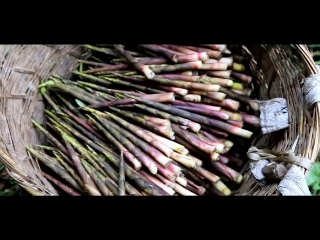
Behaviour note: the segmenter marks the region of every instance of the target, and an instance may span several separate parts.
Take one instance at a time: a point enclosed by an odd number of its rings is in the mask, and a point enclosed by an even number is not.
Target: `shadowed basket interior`
[[[40,123],[44,123],[43,102],[38,93],[38,87],[40,80],[45,79],[53,75],[59,75],[63,77],[69,77],[72,70],[77,67],[77,58],[86,58],[79,45],[0,45],[0,92],[1,96],[0,109],[0,160],[5,164],[10,175],[18,181],[20,185],[33,195],[58,195],[50,183],[42,176],[36,161],[32,159],[25,149],[25,145],[43,144],[45,140],[34,128],[31,122],[31,118]],[[251,146],[279,151],[289,150],[298,135],[300,136],[295,153],[315,162],[319,149],[319,103],[315,104],[313,111],[304,111],[302,90],[303,82],[309,75],[317,73],[317,69],[305,45],[262,45],[242,46],[234,45],[236,49],[249,59],[253,75],[258,84],[255,90],[259,100],[265,100],[277,97],[287,98],[291,123],[289,128],[278,132],[254,138]],[[272,184],[260,189],[247,166],[243,169],[244,177],[244,182],[235,195],[280,195],[277,191],[277,184]]]

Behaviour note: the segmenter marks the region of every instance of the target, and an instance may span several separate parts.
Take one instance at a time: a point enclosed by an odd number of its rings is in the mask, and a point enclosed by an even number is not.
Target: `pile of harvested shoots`
[[[252,99],[252,79],[244,58],[230,51],[227,45],[199,44],[194,46],[142,44],[138,45],[105,44],[101,45],[83,45],[93,53],[89,60],[79,60],[79,68],[71,79],[62,79],[57,75],[40,84],[40,92],[47,104],[45,112],[48,120],[46,129],[33,120],[33,124],[48,138],[50,146],[26,147],[32,156],[36,158],[44,176],[63,192],[75,196],[83,195],[106,196],[118,195],[157,196],[181,195],[185,196],[206,195],[229,195],[241,183],[243,176],[239,173],[252,136],[255,131],[260,131],[260,120],[255,114],[258,109],[257,102]]]

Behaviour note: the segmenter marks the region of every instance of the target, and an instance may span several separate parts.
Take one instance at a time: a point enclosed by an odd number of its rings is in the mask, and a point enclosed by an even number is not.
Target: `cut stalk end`
[[[255,111],[258,111],[260,108],[258,101],[254,100],[253,100],[249,102],[249,106]]]
[[[157,166],[153,165],[155,166],[150,167],[149,170],[151,173],[155,175],[156,173],[157,175],[158,170]]]
[[[216,188],[226,196],[232,195],[231,194],[231,190],[220,180],[214,183],[213,184],[215,188]]]
[[[143,66],[141,70],[148,79],[153,79],[151,78],[155,77],[155,73],[151,70],[150,71],[149,67],[145,66]]]
[[[240,174],[236,180],[235,182],[238,184],[241,184],[243,180],[243,175]]]
[[[232,80],[228,80],[227,85],[228,87],[232,87],[234,83]]]
[[[212,152],[214,153],[211,153],[210,157],[211,161],[218,161],[220,156],[220,154],[216,152]]]
[[[198,55],[198,59],[203,62],[205,62],[209,60],[209,57],[207,52],[199,52]]]
[[[244,85],[241,83],[233,82],[232,87],[234,89],[239,90],[243,90],[244,89]]]
[[[184,187],[186,187],[188,183],[187,184],[187,180],[181,177],[177,177],[176,180],[177,183]]]
[[[241,64],[237,63],[233,63],[232,67],[232,71],[233,70],[237,72],[244,72],[245,70],[245,66]]]
[[[182,155],[188,155],[189,154],[189,150],[185,148],[184,148],[180,151],[182,152],[178,151],[176,152],[180,152]]]

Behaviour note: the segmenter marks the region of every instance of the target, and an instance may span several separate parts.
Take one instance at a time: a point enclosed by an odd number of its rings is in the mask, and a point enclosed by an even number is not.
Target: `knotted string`
[[[289,151],[281,151],[279,152],[266,149],[258,149],[255,147],[250,147],[247,153],[247,157],[252,160],[256,161],[263,160],[270,160],[275,162],[279,162],[290,163],[304,168],[308,170],[311,170],[313,163],[309,159],[299,156],[297,156],[293,153]]]
[[[306,183],[306,180],[303,173],[299,167],[302,167],[310,171],[313,166],[313,162],[308,159],[294,154],[294,150],[297,144],[299,136],[298,136],[293,145],[290,151],[276,151],[265,149],[259,149],[253,146],[248,150],[247,155],[249,159],[253,161],[250,165],[251,172],[255,177],[257,181],[260,186],[264,186],[266,183],[266,178],[262,172],[264,168],[270,164],[270,161],[280,163],[289,163],[294,165],[290,168],[287,172],[279,184],[278,189],[283,196],[294,195],[310,195],[310,192]]]

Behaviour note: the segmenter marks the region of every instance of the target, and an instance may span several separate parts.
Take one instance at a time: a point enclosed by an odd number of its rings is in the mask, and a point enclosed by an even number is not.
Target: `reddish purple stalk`
[[[75,121],[80,125],[90,132],[91,133],[93,134],[102,140],[105,140],[106,138],[98,132],[84,120],[78,117],[71,112],[66,109],[63,109],[63,111],[64,111]]]
[[[212,50],[204,48],[197,47],[191,46],[182,46],[184,47],[197,52],[207,52],[208,56],[211,58],[216,59],[220,59],[222,57],[222,53],[220,51]]]
[[[201,75],[199,81],[202,82],[214,84],[216,84],[227,87],[231,87],[233,85],[233,81],[229,79],[220,78],[214,77],[209,77],[205,74],[203,75]]]
[[[239,158],[235,156],[234,157],[231,153],[227,153],[223,155],[230,160],[228,161],[231,162],[235,164],[236,166],[241,167],[243,165],[243,161]]]
[[[201,97],[200,95],[192,94],[186,94],[188,95],[177,97],[177,98],[185,101],[194,102],[201,102]]]
[[[131,98],[127,98],[123,99],[117,100],[97,103],[86,106],[87,107],[95,109],[103,108],[113,106],[131,104],[135,103],[138,101]],[[158,102],[171,102],[175,100],[174,94],[169,92],[170,93],[156,94],[148,94],[140,95],[141,98]]]
[[[199,175],[212,182],[214,182],[214,183],[219,181],[220,179],[221,178],[216,175],[201,167],[197,166],[196,167],[192,169],[195,172]]]
[[[226,165],[220,162],[211,162],[212,167],[216,170],[221,173],[228,178],[233,181],[239,184],[243,180],[243,176],[239,173],[232,169]]]
[[[172,123],[172,128],[175,133],[176,134],[181,137],[187,141],[192,145],[198,149],[210,155],[212,153],[215,151],[215,147],[203,141],[195,134],[181,128],[179,127],[181,126]]]
[[[235,100],[246,104],[254,110],[256,111],[259,110],[260,106],[259,106],[258,102],[252,99],[246,95],[239,95],[235,93],[229,89],[227,89],[223,87],[221,87],[220,90],[220,92],[222,92],[226,94],[231,98]]]
[[[204,142],[210,145],[215,147],[215,152],[221,154],[225,153],[229,150],[224,144],[220,142],[212,141],[212,140],[208,138],[204,135],[200,133],[197,134],[197,135],[199,139],[200,139]],[[211,159],[214,160],[216,159]]]
[[[247,75],[246,74],[232,71],[231,73],[231,77],[235,78],[236,79],[240,80],[249,84],[251,83],[252,79],[252,77]]]
[[[200,130],[199,133],[203,134],[205,136],[209,139],[214,142],[221,143],[221,141],[219,141],[219,139],[212,134],[205,131],[204,130]]]
[[[199,44],[199,45],[204,47],[205,48],[211,49],[217,51],[223,52],[225,51],[227,47],[226,44]]]
[[[206,189],[204,187],[200,186],[197,185],[190,180],[186,178],[186,180],[188,184],[186,187],[189,191],[196,193],[194,194],[203,195],[205,193]]]
[[[198,108],[205,109],[213,111],[220,111],[221,109],[221,107],[208,105],[204,104],[189,102],[177,100],[176,100],[172,102],[172,105],[187,106]]]
[[[173,163],[171,162],[167,168],[169,168],[167,169],[174,173],[177,177],[181,176],[182,173],[182,169]]]
[[[231,70],[226,70],[222,71],[206,71],[206,74],[211,76],[214,77],[229,79],[231,74]]]
[[[193,76],[177,74],[160,74],[162,75],[157,75],[157,77],[164,78],[172,80],[186,81],[189,82],[199,82],[200,76]]]
[[[243,123],[245,122],[241,121],[237,121],[229,119],[228,121],[227,119],[227,123],[228,123],[234,126],[241,128],[243,127]]]
[[[122,64],[113,65],[109,65],[102,67],[92,69],[84,71],[82,72],[88,74],[94,73],[107,71],[122,70],[128,69],[130,67],[129,65],[125,63],[120,63]]]
[[[195,53],[198,51],[194,51],[184,47],[176,45],[168,44],[164,45],[166,44],[162,44],[162,46],[164,46],[172,50],[179,52],[183,54],[190,54]]]
[[[140,46],[144,48],[160,54],[166,57],[172,61],[176,63],[177,63],[177,55],[182,55],[178,52],[176,52],[174,51],[159,45],[155,44],[139,44]]]
[[[192,112],[207,116],[221,119],[226,120],[230,119],[229,118],[229,115],[225,113],[223,113],[219,111],[214,111],[206,109],[199,108],[195,107],[187,106],[173,105],[177,108]]]
[[[222,71],[227,70],[228,67],[227,64],[218,62],[214,63],[206,63],[202,64],[202,65],[200,69],[200,70],[217,71]]]
[[[165,177],[166,178],[170,181],[174,183],[176,179],[177,175],[174,172],[167,168],[165,168],[156,162],[153,162],[157,165],[158,169],[158,173]]]
[[[261,126],[260,122],[260,118],[259,118],[255,116],[251,115],[241,112],[240,112],[242,116],[244,122],[249,124],[255,127],[260,128]]]
[[[205,52],[200,52],[202,53],[195,52],[197,53],[194,53],[182,55],[177,56],[177,63],[184,63],[189,62],[200,61],[204,62],[208,60],[209,58],[208,54]]]
[[[188,90],[186,89],[175,87],[170,86],[166,86],[158,85],[157,88],[158,88],[165,91],[172,92],[178,95],[183,96],[187,95],[188,94]]]
[[[228,133],[220,131],[211,127],[205,126],[206,125],[201,125],[201,129],[206,131],[210,133],[212,133],[218,135],[222,137],[228,137]]]
[[[210,98],[210,99],[203,96],[201,101],[204,103],[212,104],[218,106],[219,106],[230,109],[236,111],[239,109],[240,105],[240,103],[239,102],[232,99],[225,99],[222,101],[218,101]],[[210,96],[208,95],[207,95],[208,97]]]
[[[122,47],[122,46],[118,44],[114,44],[114,47],[125,59],[126,57],[127,61],[131,63],[137,70],[141,72],[149,79],[153,78],[155,75],[155,74],[149,67],[138,61],[127,51],[123,48]]]
[[[153,58],[147,58],[139,59],[139,62],[144,64],[147,65],[152,65],[163,64],[167,64],[170,62],[166,59],[161,57],[157,57]]]

